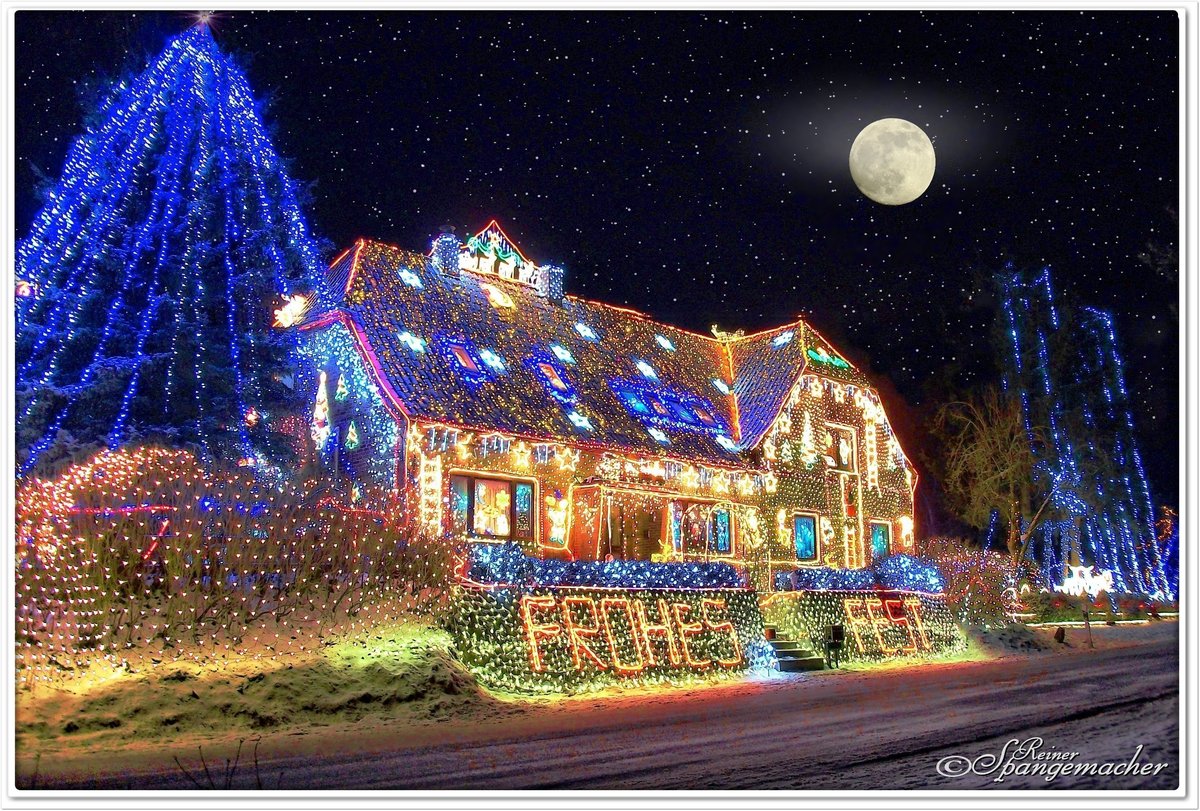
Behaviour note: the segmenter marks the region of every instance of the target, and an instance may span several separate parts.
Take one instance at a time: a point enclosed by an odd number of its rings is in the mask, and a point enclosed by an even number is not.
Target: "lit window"
[[[660,398],[651,394],[647,394],[645,397],[651,407],[658,416],[667,417],[670,415],[670,411]]]
[[[570,391],[570,388],[560,375],[557,369],[551,364],[542,362],[538,364],[538,368],[541,372],[543,377],[550,386],[557,391],[564,394]]]
[[[581,322],[577,322],[574,327],[581,337],[590,342],[598,342],[599,339],[596,333],[587,325]]]
[[[737,444],[728,437],[724,435],[720,435],[716,437],[716,442],[723,448],[731,452],[736,452],[738,448]]]
[[[425,341],[412,333],[407,331],[401,331],[398,336],[398,340],[406,346],[411,351],[415,354],[419,354],[425,352]]]
[[[591,431],[593,430],[592,424],[588,418],[576,411],[571,411],[568,416],[574,426],[582,430]]]
[[[484,538],[530,540],[534,538],[533,483],[492,479],[463,475],[450,476],[450,527],[452,531]]]
[[[639,394],[630,390],[621,390],[620,395],[630,409],[635,412],[641,414],[649,414],[649,409],[645,402]]]
[[[503,361],[498,354],[489,349],[483,349],[479,351],[479,355],[484,364],[494,371],[501,374],[505,372],[506,368]]]
[[[475,373],[479,372],[478,366],[465,347],[459,344],[451,344],[450,350],[460,366],[460,367],[469,372]]]
[[[730,395],[731,390],[728,384],[723,380],[714,378],[712,381],[714,387],[724,395]]]
[[[794,332],[791,330],[784,332],[772,339],[772,345],[776,348],[778,348],[786,345],[792,341],[794,337]]]
[[[655,338],[659,346],[668,351],[673,352],[675,351],[675,347],[672,341],[663,335],[658,333]]]
[[[885,557],[890,554],[891,528],[890,524],[883,522],[877,522],[873,521],[870,523],[871,537],[871,549],[873,558]]]
[[[731,517],[729,511],[725,509],[714,509],[710,515],[709,530],[709,545],[711,550],[719,554],[730,554],[732,549],[732,530]]]
[[[816,516],[804,514],[795,514],[792,520],[793,540],[797,561],[813,561],[817,559]]]
[[[642,374],[647,378],[657,380],[658,376],[655,370],[650,364],[643,360],[638,360],[635,365]]]
[[[669,439],[665,433],[660,429],[652,427],[648,429],[649,435],[661,444],[669,444]]]
[[[401,280],[410,287],[417,289],[422,289],[423,285],[418,275],[406,268],[402,268],[399,273]]]
[[[568,364],[575,364],[575,360],[571,352],[565,347],[559,344],[552,344],[550,348],[554,355],[561,361]]]

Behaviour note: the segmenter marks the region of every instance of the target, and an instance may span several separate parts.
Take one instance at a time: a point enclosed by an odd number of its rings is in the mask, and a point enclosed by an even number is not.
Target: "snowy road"
[[[937,789],[1046,787],[1042,777],[992,782],[992,776],[940,777],[934,767],[942,756],[998,754],[1008,739],[1041,736],[1045,749],[1078,752],[1077,762],[1129,762],[1140,743],[1139,763],[1169,763],[1156,776],[1060,778],[1048,785],[1053,788],[1174,788],[1178,783],[1178,664],[1176,635],[1171,632],[1150,634],[1142,645],[858,673],[822,673],[666,694],[564,702],[517,713],[502,721],[442,725],[417,736],[399,727],[314,730],[284,745],[279,738],[262,742],[258,773],[267,788],[416,789]],[[195,788],[168,757],[156,771],[43,781],[44,788]],[[234,788],[255,788],[256,774],[244,764],[233,779]]]

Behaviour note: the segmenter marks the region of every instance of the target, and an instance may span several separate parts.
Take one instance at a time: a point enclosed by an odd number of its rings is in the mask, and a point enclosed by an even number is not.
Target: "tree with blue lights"
[[[1056,302],[1048,267],[1035,274],[1013,270],[1011,264],[997,278],[1004,306],[1002,322],[1010,354],[1003,380],[1007,391],[1018,397],[1035,462],[1034,477],[1048,490],[1055,515],[1034,528],[1030,547],[1048,579],[1058,584],[1067,565],[1082,565],[1112,571],[1116,590],[1174,597],[1177,589],[1165,566],[1156,537],[1154,509],[1135,434],[1131,406],[1111,314],[1096,309],[1063,307]]]
[[[208,460],[258,465],[280,447],[272,419],[295,409],[289,369],[296,332],[272,329],[272,313],[286,304],[284,296],[316,296],[320,255],[300,208],[301,193],[269,140],[244,72],[222,52],[203,23],[175,37],[139,76],[115,85],[85,132],[70,146],[60,178],[16,251],[16,367],[18,472],[22,474],[108,446],[143,440],[195,447]]]

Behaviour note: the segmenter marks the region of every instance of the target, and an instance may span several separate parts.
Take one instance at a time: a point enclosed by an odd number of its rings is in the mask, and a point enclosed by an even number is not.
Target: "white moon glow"
[[[925,192],[933,178],[935,167],[935,153],[930,139],[917,125],[902,119],[886,118],[871,123],[858,134],[851,147],[849,161],[852,178],[860,191],[872,200],[885,205],[900,205],[912,202]]]

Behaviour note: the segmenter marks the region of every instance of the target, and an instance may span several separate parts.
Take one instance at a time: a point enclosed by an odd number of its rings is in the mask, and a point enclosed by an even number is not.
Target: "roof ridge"
[[[576,294],[564,293],[564,299],[587,305],[613,310],[649,323],[674,330],[721,345],[729,345],[745,340],[751,340],[793,326],[800,325],[809,326],[801,315],[790,321],[743,335],[732,337],[717,337],[664,321],[635,308],[592,299]],[[372,237],[358,237],[350,248],[338,255],[338,259],[344,258],[345,253],[361,245],[371,244],[403,253],[418,255],[425,255],[420,252]],[[495,277],[500,282],[512,282],[519,289],[530,288],[527,284],[514,280]],[[472,277],[481,277],[486,274],[477,273],[468,269],[464,272],[470,273]],[[486,281],[491,282],[493,277],[488,277]]]

